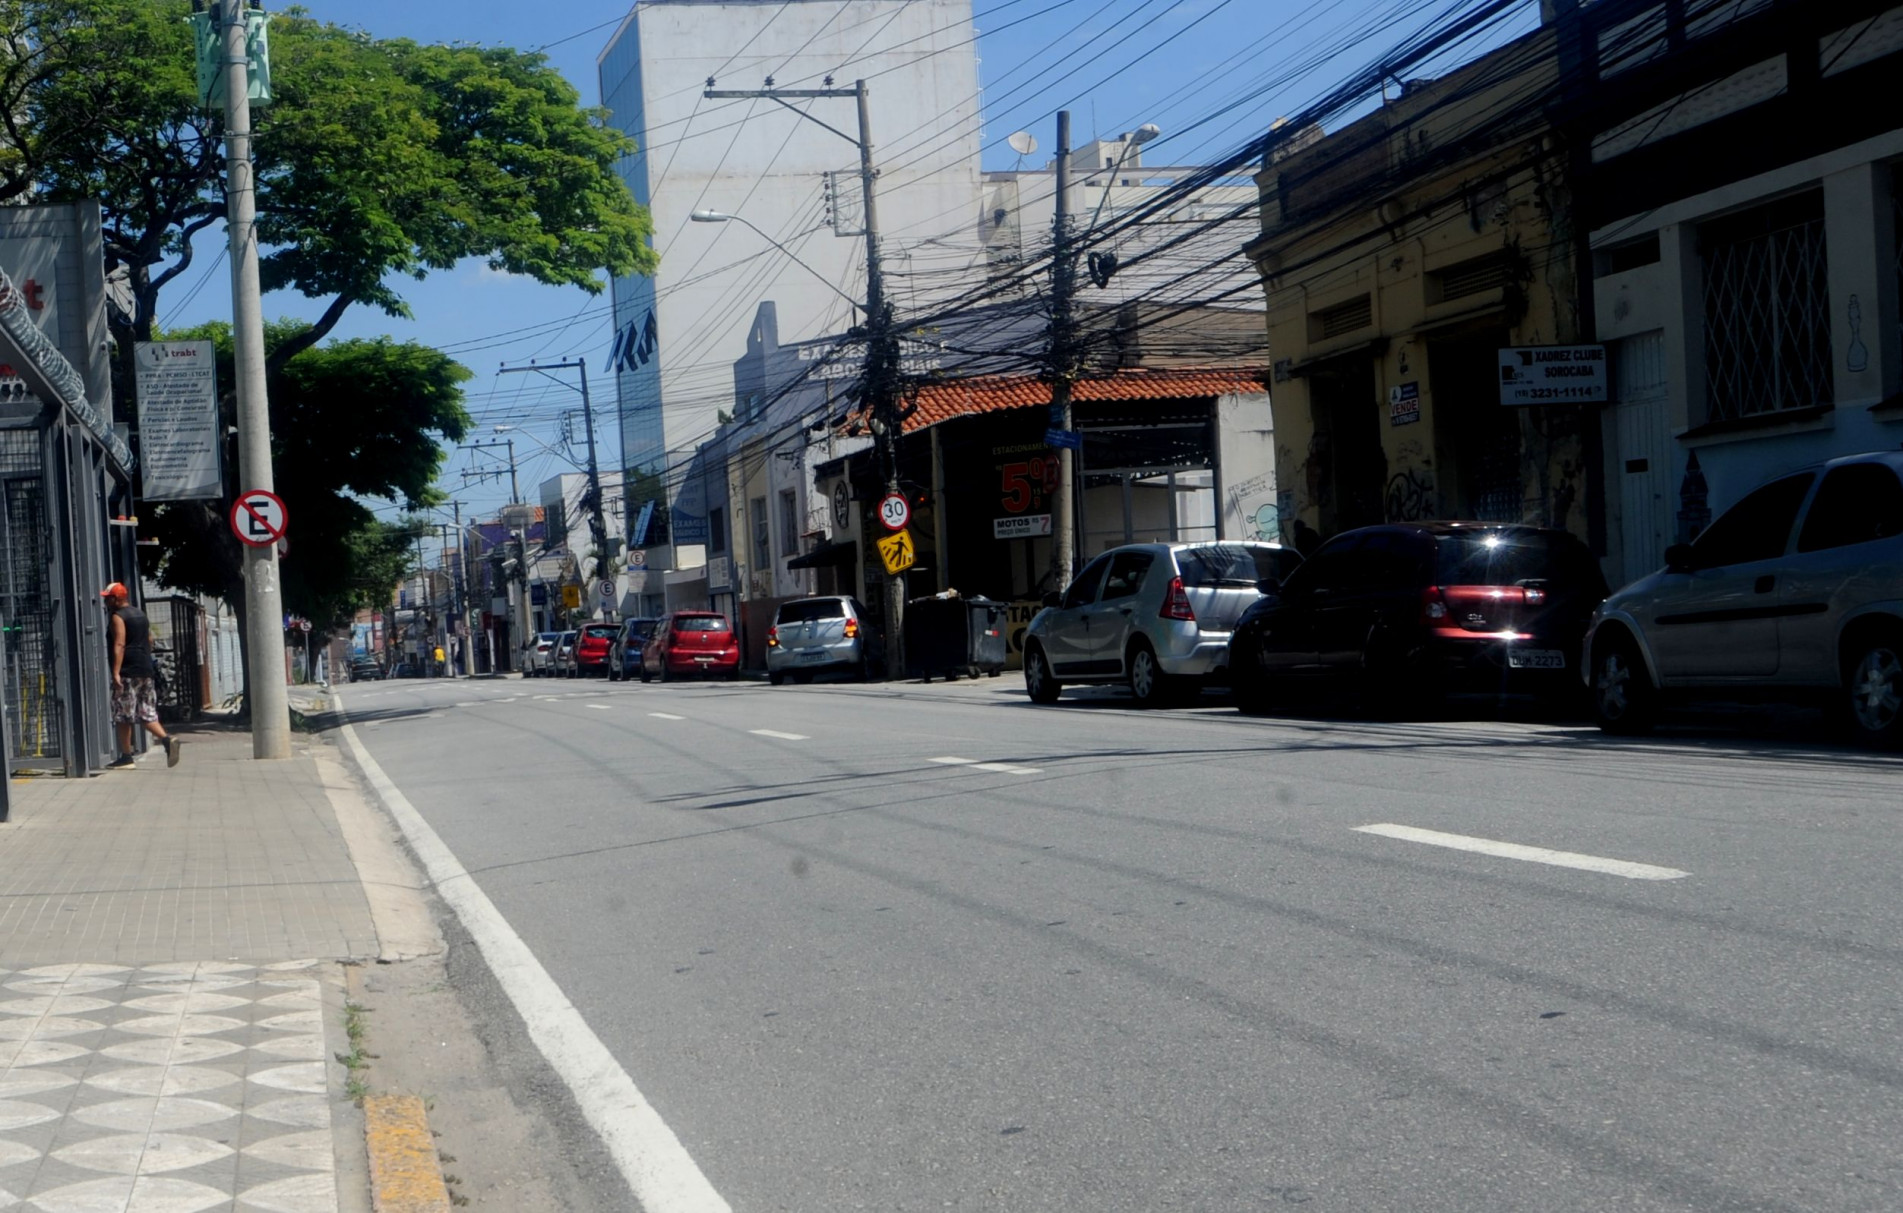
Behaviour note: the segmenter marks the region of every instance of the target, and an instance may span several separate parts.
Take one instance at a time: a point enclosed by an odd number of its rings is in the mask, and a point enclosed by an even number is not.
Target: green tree
[[[352,304],[370,305],[397,317],[410,314],[397,286],[470,258],[544,282],[599,292],[610,275],[652,272],[651,224],[612,167],[635,149],[538,54],[494,47],[423,45],[329,25],[293,7],[276,16],[270,27],[274,101],[254,110],[258,225],[264,290],[291,289],[327,304],[303,336],[273,350],[274,369],[325,337]],[[193,263],[192,237],[226,215],[221,116],[198,109],[187,0],[0,0],[15,37],[34,49],[32,72],[16,86],[26,119],[0,150],[0,197],[9,178],[30,181],[48,197],[100,200],[108,270],[125,269],[133,307],[111,318],[121,344],[151,338],[161,292]]]

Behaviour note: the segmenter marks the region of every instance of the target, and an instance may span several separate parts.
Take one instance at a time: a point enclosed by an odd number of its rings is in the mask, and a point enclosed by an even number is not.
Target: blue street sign
[[[1046,430],[1045,441],[1050,446],[1080,450],[1082,446],[1082,436],[1080,432],[1052,428]]]

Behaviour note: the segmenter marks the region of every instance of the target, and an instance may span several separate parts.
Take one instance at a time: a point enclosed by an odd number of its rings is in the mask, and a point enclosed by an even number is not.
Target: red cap
[[[115,581],[104,588],[101,592],[101,598],[123,598],[130,597],[124,584]]]

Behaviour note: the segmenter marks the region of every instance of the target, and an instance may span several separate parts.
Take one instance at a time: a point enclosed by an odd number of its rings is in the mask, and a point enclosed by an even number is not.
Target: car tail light
[[[1538,605],[1544,602],[1547,595],[1545,589],[1529,587],[1524,590],[1525,602],[1529,605]]]
[[[772,625],[769,628],[766,638],[766,643],[769,648],[774,647],[778,647],[780,642],[777,633],[777,625]]]
[[[1431,625],[1442,623],[1447,620],[1449,613],[1445,599],[1439,587],[1429,586],[1422,593],[1422,616],[1424,621]]]
[[[857,637],[860,629],[857,620],[849,619],[845,622],[843,631],[845,638],[852,639]]]
[[[1170,583],[1162,606],[1159,611],[1159,618],[1194,622],[1195,615],[1181,578],[1176,576]]]

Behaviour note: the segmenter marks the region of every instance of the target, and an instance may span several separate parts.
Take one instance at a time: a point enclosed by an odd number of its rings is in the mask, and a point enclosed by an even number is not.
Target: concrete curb
[[[372,1206],[375,1213],[450,1213],[451,1205],[422,1099],[412,1095],[366,1096],[363,1102],[367,1154],[370,1168]]]

